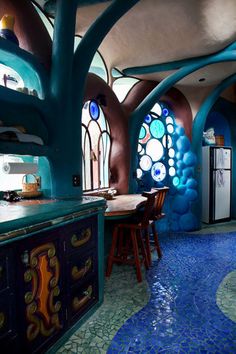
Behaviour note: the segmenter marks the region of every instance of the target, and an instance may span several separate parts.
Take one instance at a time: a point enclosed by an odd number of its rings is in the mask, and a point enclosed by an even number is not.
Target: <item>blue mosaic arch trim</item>
[[[166,236],[163,242],[163,258],[160,262],[156,262],[152,268],[147,274],[147,278],[151,291],[151,297],[149,303],[142,310],[132,317],[122,326],[113,339],[107,353],[162,353],[223,354],[236,353],[236,324],[223,315],[216,303],[216,294],[218,287],[225,275],[235,269],[236,259],[236,233],[227,234],[213,234],[201,236],[182,234]]]

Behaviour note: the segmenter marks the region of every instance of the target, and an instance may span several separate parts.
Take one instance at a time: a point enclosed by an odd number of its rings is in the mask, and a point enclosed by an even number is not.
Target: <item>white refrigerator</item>
[[[202,149],[202,221],[205,223],[214,223],[224,221],[229,221],[231,217],[231,187],[232,173],[231,169],[232,163],[232,151],[231,147],[205,146]]]

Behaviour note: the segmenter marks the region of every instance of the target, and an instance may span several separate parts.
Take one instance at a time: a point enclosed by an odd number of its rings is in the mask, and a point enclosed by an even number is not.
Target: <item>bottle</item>
[[[1,37],[10,41],[11,41],[17,45],[19,45],[19,41],[14,32],[14,28],[15,20],[14,16],[8,15],[4,15],[1,20],[0,23],[0,37]]]

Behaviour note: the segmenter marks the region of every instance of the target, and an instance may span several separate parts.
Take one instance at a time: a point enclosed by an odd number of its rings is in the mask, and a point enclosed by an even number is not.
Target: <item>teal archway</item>
[[[200,221],[202,212],[201,208],[202,204],[202,186],[201,179],[202,165],[201,144],[203,132],[206,120],[209,113],[212,107],[219,97],[222,92],[228,87],[236,82],[236,74],[229,77],[221,82],[209,95],[203,103],[198,112],[195,118],[193,123],[192,142],[192,150],[196,155],[198,163],[195,173],[195,177],[198,183],[198,199],[193,206],[193,210],[199,221]],[[234,151],[236,147],[236,130],[235,124],[230,123],[230,128],[231,132],[235,139],[231,139]],[[233,181],[232,185],[234,186],[236,182],[236,171],[233,170]],[[236,157],[233,153],[233,164],[235,167],[236,161]],[[233,187],[233,201],[236,197],[236,192]],[[233,209],[233,215],[235,212],[235,206]]]
[[[180,80],[191,73],[205,66],[216,63],[229,61],[236,60],[236,56],[235,43],[233,44],[221,52],[205,57],[199,58],[197,62],[190,63],[189,65],[187,60],[186,63],[183,63],[184,66],[176,72],[165,79],[159,84],[153,90],[136,109],[131,116],[129,128],[129,132],[132,150],[131,151],[131,166],[129,180],[129,188],[130,192],[133,192],[133,183],[135,168],[135,153],[136,155],[138,137],[143,118],[148,113],[151,108],[161,97],[164,94],[174,85]]]

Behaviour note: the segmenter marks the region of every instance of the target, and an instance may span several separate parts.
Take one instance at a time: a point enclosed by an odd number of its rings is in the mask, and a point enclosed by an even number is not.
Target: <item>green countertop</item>
[[[92,209],[93,210],[105,209],[106,202],[105,199],[98,197],[90,197],[85,196],[77,199],[51,199],[25,200],[18,202],[12,202],[0,201],[0,242],[8,236],[8,234],[18,230],[18,235],[24,235],[31,232],[36,231],[42,228],[54,225],[69,219],[64,218],[67,215],[71,215],[70,220],[80,215],[86,215],[86,210]]]

